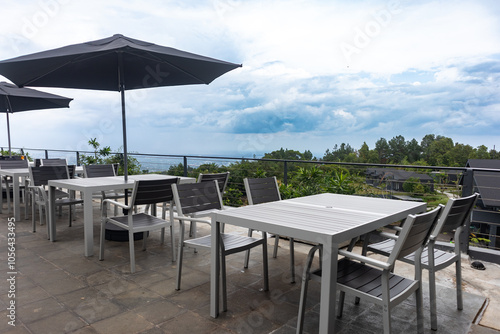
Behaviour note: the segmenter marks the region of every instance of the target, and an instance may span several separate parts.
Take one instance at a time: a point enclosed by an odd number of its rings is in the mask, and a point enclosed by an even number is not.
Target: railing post
[[[285,159],[284,164],[284,185],[287,186],[287,170],[288,170],[287,166],[287,162]]]
[[[48,150],[45,150],[45,159],[48,159]]]
[[[76,151],[76,165],[79,166],[80,166],[80,156],[79,151]]]
[[[462,176],[462,197],[472,195],[473,191],[473,176],[474,172],[473,169],[467,169]],[[464,230],[463,230],[459,240],[460,244],[460,249],[462,253],[469,254],[469,241],[470,229],[471,219],[469,219]]]
[[[188,175],[187,157],[185,155],[183,158],[184,175],[184,177],[187,177]]]

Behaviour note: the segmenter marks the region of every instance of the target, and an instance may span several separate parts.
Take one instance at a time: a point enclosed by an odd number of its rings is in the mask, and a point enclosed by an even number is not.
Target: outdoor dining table
[[[103,177],[72,179],[51,180],[48,182],[49,188],[49,232],[51,241],[56,241],[55,210],[55,190],[57,187],[67,189],[71,191],[77,191],[82,193],[83,201],[84,229],[84,256],[93,256],[93,207],[92,194],[98,192],[112,190],[119,190],[132,189],[134,184],[135,180],[157,180],[175,177],[175,176],[156,174],[143,174],[141,175],[134,175],[128,176],[128,181],[125,181],[124,176]],[[180,183],[187,183],[196,182],[195,178],[187,177],[180,177]]]
[[[426,211],[426,203],[347,195],[325,193],[321,194],[224,210],[213,214],[211,228],[211,241],[213,246],[211,250],[211,283],[210,312],[212,317],[216,318],[219,313],[219,288],[220,262],[219,247],[220,224],[224,223],[267,232],[273,234],[291,237],[313,243],[323,245],[323,253],[319,329],[320,333],[330,334],[335,333],[335,309],[338,249],[340,244],[381,227],[406,218],[408,214],[420,213]]]
[[[21,179],[29,177],[29,168],[15,168],[11,169],[0,169],[0,190],[2,185],[3,180],[3,176],[8,176],[12,178],[13,189],[13,214],[16,221],[20,221],[20,193]],[[75,172],[79,173],[83,172],[83,166],[77,166]],[[3,202],[3,192],[0,191],[0,204],[4,203]],[[0,205],[0,213],[2,213],[2,205]]]

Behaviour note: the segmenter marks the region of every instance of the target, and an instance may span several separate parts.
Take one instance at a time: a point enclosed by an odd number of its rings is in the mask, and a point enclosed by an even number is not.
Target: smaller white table
[[[8,176],[12,177],[13,191],[13,212],[15,220],[18,221],[20,220],[20,195],[19,197],[20,189],[20,180],[29,176],[29,168],[17,168],[15,169],[0,169],[0,213],[2,213],[3,199],[3,193],[1,190],[2,185],[4,176]]]
[[[8,176],[12,177],[13,181],[13,212],[15,220],[18,221],[20,220],[20,195],[19,197],[21,180],[29,177],[29,168],[18,168],[14,169],[0,169],[0,190],[2,185],[3,180],[3,176]],[[0,191],[0,213],[2,213],[3,196],[3,192]],[[75,170],[76,173],[83,173],[83,166],[77,166]]]
[[[49,189],[49,226],[50,240],[55,242],[56,238],[55,213],[55,191],[56,187],[67,189],[73,191],[78,191],[82,193],[83,199],[84,223],[84,256],[93,256],[93,214],[92,193],[111,190],[119,190],[132,189],[135,180],[158,180],[172,178],[177,176],[154,174],[145,174],[143,175],[133,175],[128,177],[128,181],[126,183],[123,176],[72,179],[52,180],[48,181]],[[180,177],[180,183],[191,183],[196,181],[195,178],[187,177]]]

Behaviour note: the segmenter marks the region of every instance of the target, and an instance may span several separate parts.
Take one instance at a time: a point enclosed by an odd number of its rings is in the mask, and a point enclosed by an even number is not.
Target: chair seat
[[[234,234],[221,234],[222,240],[224,244],[225,251],[226,255],[239,252],[248,248],[249,245],[258,244],[263,242],[263,238],[256,238]],[[191,239],[185,240],[184,243],[189,245],[193,247],[198,247],[211,248],[211,235],[200,237],[201,238]]]
[[[55,202],[56,205],[70,205],[79,204],[83,204],[83,200],[74,198],[60,198],[62,199],[57,199]]]
[[[338,276],[337,283],[364,293],[376,298],[382,299],[382,270],[354,261],[347,259],[343,259],[338,262],[338,269],[337,274]],[[419,282],[394,274],[389,274],[389,280],[390,298],[391,300],[398,296],[402,293],[416,286]]]
[[[150,230],[156,226],[158,229],[163,228],[167,226],[170,226],[170,222],[166,220],[159,218],[144,213],[132,214],[133,226],[133,232],[139,232],[143,231]],[[115,217],[109,217],[107,221],[127,229],[128,227],[128,216],[117,216]]]
[[[451,262],[455,261],[457,256],[455,253],[441,250],[438,249],[434,249],[434,254],[435,268],[440,266],[446,264],[446,266]],[[375,252],[382,255],[387,256],[391,253],[393,248],[395,244],[395,240],[389,239],[381,242],[368,245],[367,249]],[[424,269],[429,269],[429,264],[428,247],[425,247],[422,253],[421,264]],[[401,259],[405,262],[410,263],[414,263],[414,252]]]

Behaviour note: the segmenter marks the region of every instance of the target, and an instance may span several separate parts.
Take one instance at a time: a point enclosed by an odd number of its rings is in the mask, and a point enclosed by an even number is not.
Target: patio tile
[[[73,314],[66,311],[57,314],[53,316],[47,317],[29,324],[25,324],[28,329],[35,334],[52,334],[69,333],[79,329],[87,325],[83,321]]]
[[[182,314],[189,311],[188,310],[170,301],[166,300],[157,300],[137,307],[132,310],[135,314],[136,313],[155,325],[159,325]]]
[[[131,311],[127,311],[94,323],[92,326],[97,332],[102,333],[136,333],[148,330],[154,327],[154,325],[139,315],[135,314]]]
[[[218,326],[208,319],[204,318],[193,312],[187,311],[164,323],[158,326],[167,333],[178,334],[208,333],[214,331]]]

